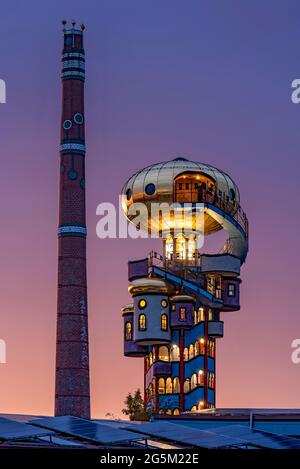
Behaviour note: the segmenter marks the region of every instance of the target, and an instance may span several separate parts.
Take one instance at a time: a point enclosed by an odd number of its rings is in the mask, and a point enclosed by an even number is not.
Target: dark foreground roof
[[[216,409],[208,412],[186,413],[176,417],[158,415],[152,422],[132,422],[117,420],[87,420],[69,416],[55,417],[44,417],[1,414],[0,419],[0,447],[63,448],[143,448],[147,447],[160,448],[242,448],[300,449],[300,409]]]

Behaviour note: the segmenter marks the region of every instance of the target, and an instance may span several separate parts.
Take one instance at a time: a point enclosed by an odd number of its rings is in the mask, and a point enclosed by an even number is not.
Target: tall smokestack
[[[55,407],[55,415],[71,415],[90,419],[89,351],[88,334],[87,289],[86,268],[86,237],[85,192],[85,154],[84,109],[85,55],[83,47],[83,24],[78,30],[73,21],[71,29],[64,29],[67,22],[63,21],[64,43],[62,54],[62,108],[60,158],[60,187],[59,210],[58,245],[58,292],[57,317],[56,372]]]

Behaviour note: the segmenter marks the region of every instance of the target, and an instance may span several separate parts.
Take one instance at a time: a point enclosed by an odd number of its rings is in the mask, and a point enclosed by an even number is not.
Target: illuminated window
[[[172,260],[174,251],[174,242],[172,236],[168,236],[166,239],[165,249],[166,251],[166,258],[170,260]]]
[[[173,346],[172,344],[171,351],[171,361],[179,361],[180,359],[180,350],[178,346],[179,345],[174,344]]]
[[[168,301],[166,299],[162,299],[161,301],[161,305],[163,308],[167,308],[168,306]]]
[[[192,405],[191,411],[197,411],[197,407],[195,404],[193,407]]]
[[[203,386],[204,384],[204,372],[203,370],[199,370],[198,373],[198,385]]]
[[[152,352],[150,352],[149,357],[149,365],[151,366],[153,363],[153,356]]]
[[[188,243],[188,259],[191,260],[195,259],[196,251],[196,240],[195,236],[193,236],[189,238]]]
[[[180,391],[180,384],[178,376],[177,378],[176,376],[173,380],[173,392],[175,393],[179,393]]]
[[[179,415],[179,409],[176,408],[175,410],[174,408],[173,415]]]
[[[184,350],[184,361],[188,361],[189,359],[189,352],[187,347],[185,347]]]
[[[190,380],[189,378],[185,380],[184,383],[184,393],[188,393],[190,390]]]
[[[205,354],[205,340],[206,339],[202,338],[200,340],[200,354],[203,355]]]
[[[151,382],[149,385],[149,395],[152,395],[153,393],[153,386]]]
[[[186,318],[186,309],[185,307],[181,307],[179,311],[179,319],[180,321],[184,321]]]
[[[198,341],[196,341],[195,344],[194,348],[194,352],[195,356],[199,355],[200,353],[200,346]]]
[[[194,321],[195,326],[198,322],[198,317],[197,312],[195,309],[193,313]]]
[[[183,235],[181,235],[176,238],[176,249],[177,257],[180,259],[185,259],[186,257],[186,241]]]
[[[209,309],[208,314],[208,320],[211,321],[213,320],[213,313],[211,309]]]
[[[198,410],[202,410],[204,407],[204,401],[200,401],[198,404]]]
[[[214,357],[215,351],[215,345],[214,340],[211,339],[208,343],[209,345],[209,355],[212,357]]]
[[[161,317],[161,327],[162,331],[167,331],[168,329],[168,318],[166,314],[162,314]]]
[[[201,306],[198,310],[198,322],[204,321],[205,319],[204,308],[202,307]]]
[[[228,284],[228,296],[233,297],[236,295],[235,284]]]
[[[159,414],[164,414],[164,409],[159,409]]]
[[[195,374],[194,373],[191,377],[191,389],[195,389],[193,388],[197,387],[197,375]]]
[[[160,346],[159,349],[159,360],[164,361],[169,361],[169,351],[167,347],[165,346]]]
[[[166,412],[167,415],[172,415],[172,413],[171,409],[167,409]]]
[[[142,300],[139,300],[138,304],[138,308],[140,309],[144,309],[147,305],[147,303],[145,299],[140,299]]]
[[[125,340],[128,341],[132,340],[132,328],[131,321],[130,323],[129,321],[125,323]]]
[[[145,314],[140,314],[139,316],[139,320],[138,322],[139,326],[139,330],[142,331],[146,330],[147,325],[146,324],[146,318]]]
[[[166,394],[171,394],[172,392],[172,378],[170,377],[166,379]]]
[[[165,382],[164,378],[159,378],[158,383],[158,393],[161,394],[165,394]]]
[[[192,344],[190,344],[189,349],[189,359],[195,358],[194,357],[194,345]]]
[[[156,347],[152,347],[153,361],[154,362],[155,362],[157,358],[156,355]]]

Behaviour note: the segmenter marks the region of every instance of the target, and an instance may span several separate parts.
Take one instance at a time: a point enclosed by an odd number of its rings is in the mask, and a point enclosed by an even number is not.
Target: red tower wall
[[[87,288],[86,269],[86,226],[85,203],[85,151],[84,128],[84,66],[85,62],[83,46],[83,31],[72,29],[64,32],[64,45],[62,59],[62,98],[60,187],[59,210],[58,249],[58,288],[57,321],[56,370],[55,399],[55,415],[72,415],[84,418],[90,418],[89,350],[88,333]]]

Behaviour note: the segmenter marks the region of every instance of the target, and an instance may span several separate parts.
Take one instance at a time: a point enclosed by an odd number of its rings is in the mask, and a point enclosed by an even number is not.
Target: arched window
[[[164,409],[160,408],[162,409],[159,409],[159,414],[164,414]]]
[[[185,347],[184,350],[184,361],[188,361],[189,359],[189,352],[187,347]]]
[[[192,260],[196,258],[196,237],[192,235],[189,239],[188,242],[188,259],[191,260]]]
[[[151,382],[149,385],[149,395],[150,397],[153,393],[153,386]]]
[[[204,321],[205,319],[204,308],[202,307],[201,306],[198,310],[198,322]]]
[[[171,409],[168,408],[166,411],[167,416],[168,415],[172,415],[172,413]]]
[[[157,358],[156,357],[156,348],[154,347],[152,347],[153,361],[154,362],[155,362]]]
[[[189,359],[195,358],[194,357],[194,345],[192,344],[190,344],[189,349]]]
[[[131,322],[127,321],[125,324],[125,340],[128,341],[132,340],[132,327]]]
[[[160,346],[159,349],[159,353],[158,351],[159,356],[159,360],[165,361],[169,361],[169,351],[167,347],[165,346]]]
[[[203,370],[199,370],[198,373],[198,384],[201,386],[205,385],[204,384],[204,372]]]
[[[167,331],[168,329],[168,318],[166,314],[162,314],[161,317],[161,327],[162,331]]]
[[[195,344],[194,348],[194,352],[195,356],[199,355],[200,351],[200,348],[199,341],[196,341]]]
[[[179,345],[174,344],[171,348],[171,361],[179,361],[180,359],[180,350],[178,346]]]
[[[212,357],[214,357],[214,340],[210,340],[209,343],[209,355]]]
[[[180,391],[180,384],[178,376],[177,378],[176,376],[173,380],[173,392],[175,393],[179,393]]]
[[[149,365],[152,366],[153,362],[153,355],[151,351],[149,354]]]
[[[202,338],[200,340],[200,354],[203,355],[205,354],[205,340],[206,339]]]
[[[174,248],[173,243],[173,239],[171,235],[169,235],[166,239],[165,250],[166,248],[166,257],[168,260],[172,260],[173,258]]]
[[[192,405],[191,411],[197,411],[197,407],[195,404],[193,407]]]
[[[176,252],[177,258],[181,259],[185,259],[186,257],[186,241],[183,235],[181,235],[176,238]]]
[[[165,394],[165,382],[164,378],[159,378],[158,383],[158,394]]]
[[[197,312],[195,309],[193,313],[194,321],[194,325],[196,325],[198,323],[198,319]]]
[[[191,389],[195,389],[193,388],[197,387],[197,375],[195,374],[194,373],[191,377]]]
[[[198,404],[198,410],[202,410],[204,407],[204,401],[200,401]]]
[[[188,377],[184,382],[184,393],[188,393],[190,390],[190,380]]]
[[[179,415],[179,410],[177,407],[175,410],[174,408],[173,415]]]
[[[146,330],[147,326],[146,315],[144,314],[140,314],[139,317],[139,322],[138,320],[139,328],[138,326],[139,330],[139,331],[143,331]]]
[[[172,378],[170,377],[169,376],[166,380],[166,394],[172,394]]]
[[[179,320],[181,321],[185,321],[186,319],[186,308],[184,307],[180,307],[179,312]]]

